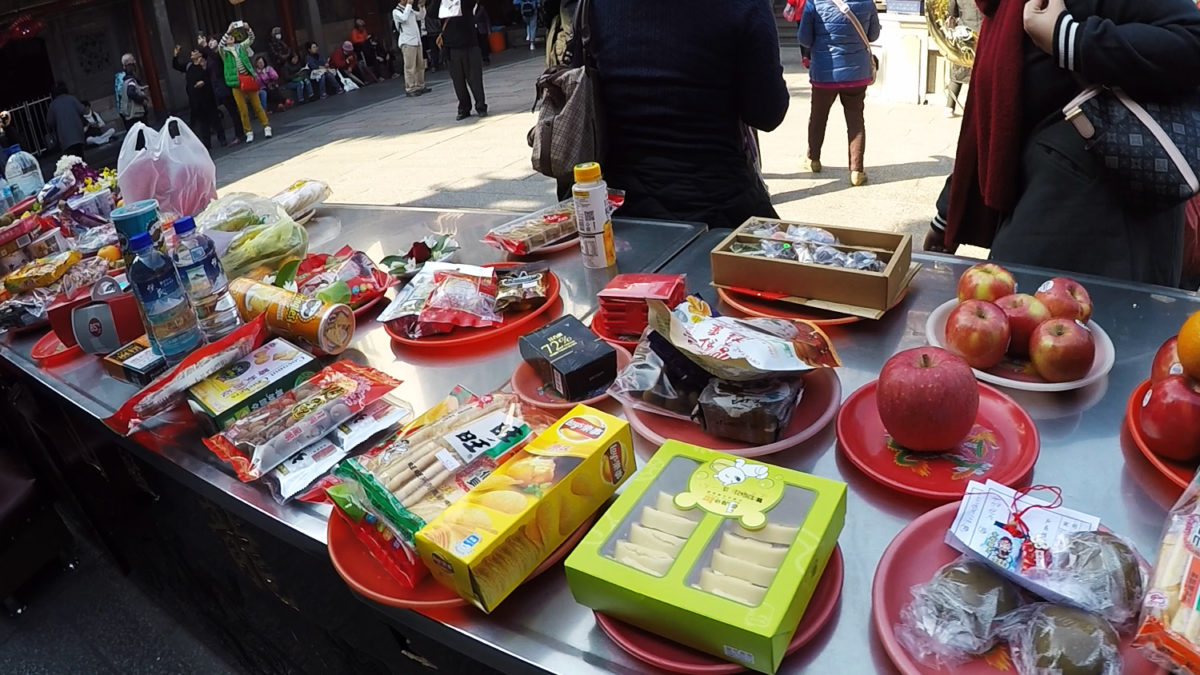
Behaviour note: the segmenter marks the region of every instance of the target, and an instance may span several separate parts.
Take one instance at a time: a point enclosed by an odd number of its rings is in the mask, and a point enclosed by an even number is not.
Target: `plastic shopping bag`
[[[461,0],[443,0],[439,6],[439,18],[448,18],[461,17],[462,13]]]
[[[117,178],[120,191],[125,203],[131,204],[142,200],[158,198],[160,173],[156,163],[158,162],[159,132],[139,122],[127,134],[120,150],[117,165]]]
[[[198,136],[179,118],[169,117],[159,135],[157,152],[159,173],[158,194],[155,198],[159,200],[160,211],[174,213],[184,217],[198,214],[217,196],[215,187],[216,171],[214,162]]]

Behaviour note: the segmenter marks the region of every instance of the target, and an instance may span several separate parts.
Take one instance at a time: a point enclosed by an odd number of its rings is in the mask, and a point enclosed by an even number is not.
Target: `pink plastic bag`
[[[181,119],[170,117],[158,135],[158,163],[159,177],[157,197],[160,211],[186,216],[195,216],[217,196],[215,188],[216,176],[215,164],[198,136]]]

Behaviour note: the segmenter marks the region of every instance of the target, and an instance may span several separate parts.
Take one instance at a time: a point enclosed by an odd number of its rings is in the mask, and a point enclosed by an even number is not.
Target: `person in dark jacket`
[[[320,98],[324,99],[329,95],[342,93],[342,87],[338,78],[331,69],[327,67],[326,61],[320,57],[318,44],[310,41],[305,46],[305,67],[309,71]]]
[[[221,114],[222,109],[230,117],[233,133],[229,145],[237,145],[241,136],[246,132],[241,127],[240,117],[231,90],[225,82],[223,62],[220,55],[217,51],[217,40],[200,35],[197,39],[201,42],[197,49],[203,57],[208,77],[208,84],[218,108],[218,117],[215,126],[219,128],[224,132]]]
[[[483,65],[490,65],[490,56],[491,50],[488,36],[490,32],[490,19],[485,9],[482,4],[476,4],[475,9],[473,14],[479,47]]]
[[[1045,6],[1013,0],[980,0],[984,18],[948,196],[945,231],[932,230],[925,241],[929,250],[951,250],[963,243],[991,248],[991,259],[1171,286],[1179,284],[1182,262],[1183,206],[1150,212],[1128,205],[1111,186],[1103,165],[1085,147],[1083,139],[1063,117],[1062,108],[1081,91],[1081,82],[1121,87],[1136,100],[1148,101],[1196,90],[1200,83],[1200,14],[1191,0],[1045,0]]]
[[[830,111],[834,102],[840,98],[847,127],[849,146],[850,184],[857,187],[867,181],[864,164],[865,146],[865,128],[864,109],[866,90],[873,80],[872,55],[852,19],[841,11],[837,3],[832,0],[810,0],[804,4],[798,30],[798,39],[801,46],[811,48],[809,73],[812,92],[805,168],[815,173],[821,172],[821,153]],[[875,41],[881,32],[878,13],[873,0],[844,0],[869,41]]]
[[[186,64],[181,57],[181,46],[175,45],[172,67],[185,75],[185,84],[190,110],[190,126],[206,147],[210,149],[211,137],[215,131],[219,144],[223,147],[228,144],[223,126],[220,122],[216,101],[210,83],[205,58],[197,48],[190,51],[189,60]]]
[[[598,69],[598,85],[607,136],[607,153],[601,165],[608,184],[627,191],[622,216],[705,222],[711,227],[735,227],[751,216],[775,217],[768,192],[747,152],[748,128],[772,131],[784,120],[790,97],[784,81],[774,15],[768,2],[729,2],[722,0],[696,0],[682,13],[675,3],[649,3],[642,0],[608,0],[590,4],[591,49]]]
[[[148,119],[150,101],[146,91],[146,87],[140,83],[141,76],[140,69],[135,58],[132,54],[128,53],[121,57],[122,72],[117,74],[115,81],[114,98],[117,110],[125,124],[127,130],[131,129],[134,125],[140,122],[145,123]]]
[[[65,83],[58,81],[54,86],[52,99],[47,110],[46,119],[48,130],[55,135],[60,149],[64,155],[72,155],[83,158],[86,145],[85,127],[83,118],[84,106],[76,97],[69,92]]]
[[[290,60],[294,53],[289,44],[283,38],[282,29],[279,27],[274,27],[271,32],[268,44],[268,51],[270,55],[270,63],[276,70],[282,70]]]
[[[473,96],[476,113],[481,117],[486,116],[488,111],[483,83],[482,62],[474,16],[475,12],[476,0],[461,0],[461,16],[443,18],[442,38],[447,56],[447,63],[458,102],[458,112],[456,120],[461,121],[471,115]]]

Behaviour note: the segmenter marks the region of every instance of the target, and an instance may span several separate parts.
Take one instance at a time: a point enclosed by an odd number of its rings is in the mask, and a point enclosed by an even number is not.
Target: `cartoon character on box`
[[[759,529],[767,522],[764,512],[770,510],[783,496],[784,484],[768,477],[769,471],[766,465],[739,459],[732,461],[725,459],[718,459],[694,471],[689,481],[688,490],[675,496],[675,505],[683,510],[698,506],[709,512],[731,518],[738,518],[743,526],[749,529]]]

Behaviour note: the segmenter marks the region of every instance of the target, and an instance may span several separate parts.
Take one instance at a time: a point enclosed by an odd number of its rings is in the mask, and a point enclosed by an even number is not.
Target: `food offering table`
[[[1121,424],[1129,394],[1147,375],[1156,349],[1198,306],[1196,295],[1180,291],[1079,276],[1094,300],[1094,319],[1104,327],[1116,347],[1116,364],[1107,377],[1081,390],[1054,394],[1007,391],[1032,417],[1041,436],[1042,451],[1029,481],[1061,487],[1067,505],[1099,516],[1107,527],[1130,538],[1145,553],[1153,556],[1166,510],[1178,494],[1133,447]],[[279,506],[262,485],[244,484],[201,446],[199,431],[192,426],[169,437],[145,433],[119,440],[98,423],[137,390],[106,375],[95,358],[86,357],[44,370],[36,367],[28,353],[41,334],[0,339],[0,362],[5,380],[31,387],[41,400],[52,399],[83,435],[99,434],[178,484],[328,569],[325,542],[328,507],[295,503]],[[470,607],[422,612],[386,607],[361,598],[376,619],[407,635],[415,634],[499,670],[512,673],[643,673],[651,669],[618,648],[598,627],[591,611],[572,600],[560,564],[513,594],[490,616]],[[872,481],[838,452],[832,422],[805,443],[762,460],[797,470],[844,481],[849,485],[846,524],[839,541],[846,567],[840,604],[827,626],[809,645],[784,661],[781,672],[895,673],[871,625],[871,586],[877,563],[895,534],[913,519],[939,505],[890,490]],[[406,250],[409,243],[430,232],[455,232],[463,247],[458,260],[472,264],[508,260],[504,254],[478,242],[485,230],[512,218],[498,213],[328,205],[309,226],[310,251],[330,253],[346,243],[376,259]],[[377,368],[405,381],[395,394],[420,411],[435,403],[456,383],[482,393],[504,386],[520,361],[514,337],[480,350],[413,350],[393,343],[377,321],[363,320],[345,357]],[[843,399],[876,377],[885,360],[897,351],[926,344],[925,327],[928,314],[952,296],[960,273],[973,261],[949,256],[914,254],[923,267],[906,299],[879,320],[826,328],[844,364],[839,370]],[[687,273],[689,290],[717,302],[710,281],[709,250],[727,234],[688,224],[616,221],[618,270]],[[596,294],[616,271],[584,269],[575,250],[544,257],[561,282],[560,308],[552,308],[545,320],[568,312],[586,320],[597,308]],[[1034,288],[1052,272],[1009,265],[1021,288]],[[657,449],[638,438],[639,462]],[[42,409],[30,423],[52,428]],[[48,447],[52,465],[67,461],[60,452]],[[69,481],[66,487],[75,491],[102,489]],[[605,410],[620,412],[610,401]]]

